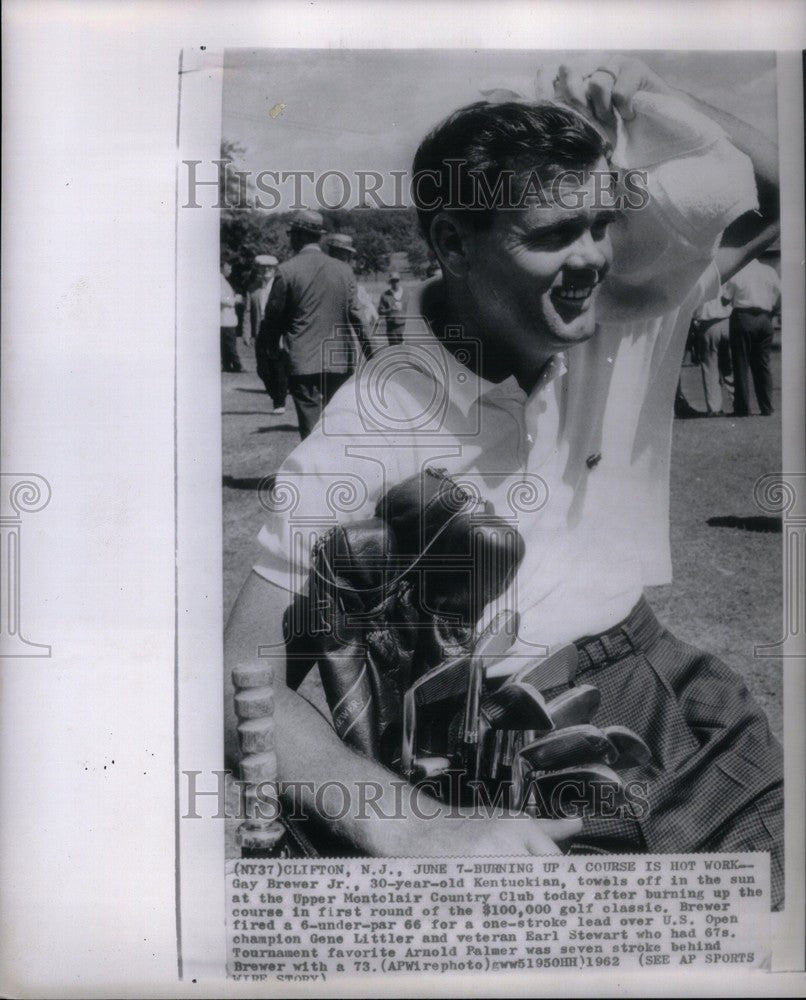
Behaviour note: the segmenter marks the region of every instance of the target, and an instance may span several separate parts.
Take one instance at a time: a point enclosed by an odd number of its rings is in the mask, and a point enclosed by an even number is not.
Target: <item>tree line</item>
[[[401,252],[406,255],[409,270],[418,278],[425,278],[436,259],[419,232],[415,208],[395,208],[359,207],[350,209],[320,209],[328,232],[350,234],[356,250],[355,270],[358,275],[375,275],[388,271],[392,254]],[[286,231],[294,212],[268,212],[253,208],[223,208],[221,212],[221,253],[232,265],[233,271],[231,280],[234,287],[244,290],[250,285],[254,256],[271,252],[282,261],[292,255]],[[229,170],[222,174],[220,203],[224,205],[239,204],[240,182]],[[222,144],[221,159],[233,161],[243,152],[243,148],[226,139]]]

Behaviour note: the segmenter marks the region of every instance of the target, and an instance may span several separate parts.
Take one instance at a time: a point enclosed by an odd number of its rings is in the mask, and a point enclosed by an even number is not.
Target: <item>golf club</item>
[[[636,733],[626,727],[615,725],[604,728],[603,733],[615,748],[617,755],[615,759],[615,766],[622,768],[634,766],[644,766],[651,761],[652,755],[648,746]]]
[[[617,749],[602,731],[592,725],[582,724],[556,730],[523,746],[518,755],[533,769],[546,770],[597,763],[612,765],[617,757]]]
[[[553,724],[553,728],[559,729],[590,722],[599,707],[601,698],[598,688],[591,685],[579,685],[568,689],[551,700],[546,707]]]

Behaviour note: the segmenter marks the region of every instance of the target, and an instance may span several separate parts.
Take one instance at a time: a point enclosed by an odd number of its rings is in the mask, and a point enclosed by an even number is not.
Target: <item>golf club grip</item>
[[[278,820],[264,818],[260,811],[260,798],[277,800],[277,759],[274,750],[274,667],[265,659],[259,663],[233,668],[233,678],[235,711],[239,721],[237,729],[242,757],[240,763],[240,776],[244,784],[243,801],[246,818],[239,826],[236,835],[238,844],[242,850],[271,853],[284,836],[284,828]]]

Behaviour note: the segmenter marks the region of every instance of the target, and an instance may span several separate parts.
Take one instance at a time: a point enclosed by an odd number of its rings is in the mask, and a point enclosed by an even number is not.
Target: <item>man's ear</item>
[[[432,220],[430,230],[431,243],[444,271],[456,277],[465,277],[469,267],[469,227],[465,221],[448,212],[440,212]]]

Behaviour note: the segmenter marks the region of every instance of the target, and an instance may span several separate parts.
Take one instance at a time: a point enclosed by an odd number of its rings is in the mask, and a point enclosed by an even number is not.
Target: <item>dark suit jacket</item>
[[[356,362],[353,336],[363,345],[365,340],[356,294],[356,282],[351,268],[344,262],[332,258],[317,248],[309,246],[303,248],[297,255],[279,266],[264,315],[261,334],[267,337],[269,351],[276,352],[279,348],[280,337],[284,339],[289,358],[289,374],[304,375],[324,372],[353,372]]]

